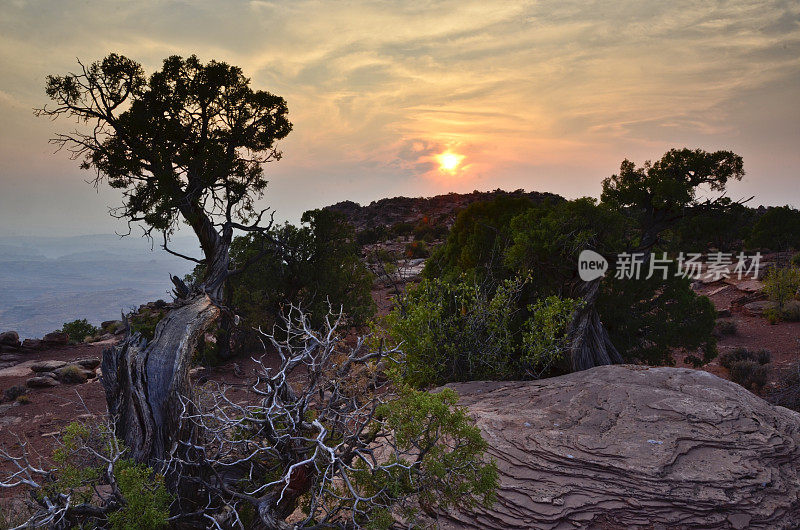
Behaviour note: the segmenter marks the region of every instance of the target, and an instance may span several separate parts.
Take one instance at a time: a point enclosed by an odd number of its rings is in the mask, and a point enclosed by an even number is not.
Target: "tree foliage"
[[[585,332],[594,333],[594,339],[582,343],[587,347],[604,343],[627,361],[654,364],[673,364],[672,351],[685,348],[688,360],[697,363],[708,362],[717,352],[712,334],[715,318],[714,306],[705,298],[696,296],[686,279],[677,276],[674,266],[664,279],[659,272],[649,279],[649,254],[670,250],[670,241],[663,237],[691,207],[697,212],[737,210],[738,206],[723,197],[712,200],[701,200],[702,189],[720,194],[730,180],[740,179],[744,173],[740,156],[724,151],[709,153],[701,150],[673,149],[656,162],[646,162],[641,168],[626,159],[621,165],[620,172],[604,180],[602,202],[587,198],[539,205],[507,199],[472,205],[462,212],[444,246],[436,252],[425,272],[428,278],[490,278],[489,295],[502,281],[521,275],[530,278],[518,300],[520,309],[552,296],[586,302],[575,314],[570,333],[574,338]],[[608,259],[611,269],[594,289],[576,275],[578,256],[583,249],[595,250]],[[639,252],[648,257],[643,264],[641,279],[614,278],[615,256],[623,252]],[[575,348],[572,344],[572,366],[576,369]]]
[[[775,251],[800,250],[800,210],[787,206],[767,208],[765,213],[758,216],[747,242],[749,248],[761,248]]]
[[[122,192],[123,200],[115,215],[132,223],[142,222],[146,233],[162,232],[165,250],[169,236],[183,219],[197,236],[204,254],[207,292],[219,296],[228,272],[228,250],[234,229],[258,230],[262,212],[256,213],[255,202],[267,185],[262,165],[282,156],[274,145],[291,131],[286,102],[280,97],[262,90],[254,90],[240,68],[216,60],[204,64],[194,55],[187,58],[172,56],[165,59],[161,69],[146,77],[140,64],[124,56],[113,53],[89,66],[80,65],[80,72],[47,77],[46,93],[55,104],[36,111],[40,115],[54,117],[73,117],[86,126],[82,131],[57,135],[53,141],[81,160],[81,167],[96,171],[95,186],[104,181]]]
[[[236,265],[250,263],[244,272],[230,278],[230,303],[235,312],[242,317],[240,329],[250,329],[259,325],[269,327],[290,304],[301,306],[318,326],[330,306],[341,307],[354,325],[363,325],[374,312],[374,302],[371,297],[372,275],[361,260],[353,229],[341,214],[328,210],[314,210],[303,213],[301,227],[287,223],[273,228],[266,234],[255,233],[234,238],[231,247],[232,262]],[[203,277],[203,266],[198,266],[189,278],[190,282]]]

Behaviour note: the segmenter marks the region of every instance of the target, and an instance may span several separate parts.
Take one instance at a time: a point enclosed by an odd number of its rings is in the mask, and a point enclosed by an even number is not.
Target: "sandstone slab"
[[[771,405],[740,386],[703,371],[678,368],[623,366],[605,366],[560,377],[530,382],[475,382],[450,385],[461,394],[461,401],[476,418],[499,469],[501,483],[497,502],[492,508],[442,514],[437,521],[442,528],[531,528],[544,529],[579,528],[730,528],[787,529],[800,527],[800,413]]]

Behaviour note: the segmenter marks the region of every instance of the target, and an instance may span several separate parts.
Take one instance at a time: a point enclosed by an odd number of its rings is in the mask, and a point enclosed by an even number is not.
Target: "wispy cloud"
[[[800,4],[780,1],[546,1],[501,3],[468,0],[415,3],[398,1],[188,2],[150,1],[93,5],[75,0],[63,2],[15,1],[0,6],[0,112],[13,118],[0,133],[4,145],[22,132],[23,142],[38,149],[15,148],[14,156],[0,160],[0,183],[36,172],[50,174],[54,182],[72,166],[62,157],[35,161],[27,167],[18,166],[26,155],[37,158],[54,125],[37,121],[21,110],[43,103],[43,76],[73,68],[75,56],[90,60],[115,50],[140,60],[151,70],[167,55],[196,53],[203,59],[217,58],[242,66],[256,85],[286,96],[296,129],[284,145],[286,158],[272,168],[275,194],[285,194],[281,203],[292,212],[347,197],[363,200],[390,193],[426,194],[445,186],[469,190],[476,186],[546,188],[573,196],[596,192],[597,182],[623,158],[654,157],[674,145],[691,144],[710,148],[735,147],[744,153],[748,167],[782,183],[799,161],[795,150],[777,153],[768,149],[771,137],[749,133],[769,123],[798,142],[797,110],[786,109],[786,86],[800,94]],[[458,180],[441,180],[431,156],[446,148],[458,148],[467,156]],[[547,172],[568,172],[568,178],[547,179]],[[291,182],[308,183],[301,194]],[[767,203],[786,193],[763,197]]]

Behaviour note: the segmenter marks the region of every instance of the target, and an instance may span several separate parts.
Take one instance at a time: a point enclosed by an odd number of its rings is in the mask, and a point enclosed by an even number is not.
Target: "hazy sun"
[[[464,158],[464,155],[457,154],[447,151],[436,156],[440,166],[440,170],[447,172],[453,173],[458,167]]]

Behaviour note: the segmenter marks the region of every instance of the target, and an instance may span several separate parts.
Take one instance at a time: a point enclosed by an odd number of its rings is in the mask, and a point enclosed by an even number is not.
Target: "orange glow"
[[[455,173],[465,156],[447,151],[436,156],[441,171],[451,173]]]

